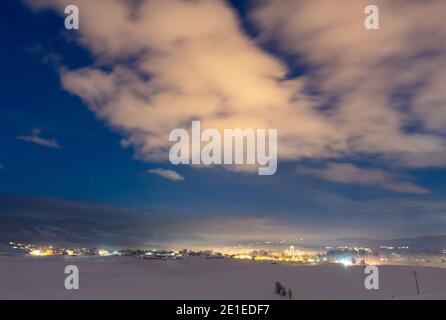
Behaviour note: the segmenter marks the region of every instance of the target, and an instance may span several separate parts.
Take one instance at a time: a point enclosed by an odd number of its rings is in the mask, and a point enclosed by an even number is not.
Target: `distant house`
[[[151,252],[146,252],[144,256],[144,259],[149,260],[165,260],[178,259],[179,256],[173,251],[149,251]]]

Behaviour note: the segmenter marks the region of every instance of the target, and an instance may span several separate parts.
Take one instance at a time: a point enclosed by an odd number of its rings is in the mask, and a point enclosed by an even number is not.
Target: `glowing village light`
[[[353,264],[351,260],[349,259],[343,259],[339,262],[342,264],[347,267],[348,266],[352,266]]]
[[[30,252],[30,255],[35,256],[52,256],[54,253],[52,249],[46,250],[35,249]]]
[[[106,256],[111,255],[110,251],[105,249],[102,249],[98,251],[98,254],[101,256]]]

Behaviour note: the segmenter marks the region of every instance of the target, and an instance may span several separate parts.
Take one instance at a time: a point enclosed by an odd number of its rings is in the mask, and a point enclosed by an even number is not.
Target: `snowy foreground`
[[[172,261],[145,260],[126,257],[68,258],[59,257],[39,258],[20,256],[0,256],[0,299],[284,299],[273,293],[276,280],[294,291],[293,299],[446,299],[446,269],[429,267],[397,266],[380,266],[380,291],[367,291],[364,286],[365,273],[363,267],[347,267],[335,265],[305,266],[234,260],[229,259],[211,260],[196,257]],[[67,291],[64,286],[65,277],[64,270],[67,265],[76,265],[80,272],[80,291]],[[417,271],[421,295],[417,296],[413,270]]]

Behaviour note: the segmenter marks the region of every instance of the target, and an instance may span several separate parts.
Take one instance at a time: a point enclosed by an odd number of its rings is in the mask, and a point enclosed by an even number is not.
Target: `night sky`
[[[441,0],[424,7],[418,1],[375,1],[381,10],[381,30],[367,31],[363,27],[365,1],[345,1],[344,5],[334,6],[328,1],[276,1],[280,3],[249,1],[87,1],[40,0],[30,1],[3,0],[0,12],[0,217],[2,240],[34,238],[105,243],[163,243],[188,241],[199,244],[252,239],[331,239],[339,237],[387,238],[443,234],[446,226],[445,176],[446,172],[446,76],[446,31],[442,25],[446,4]],[[165,151],[169,149],[168,132],[177,127],[188,128],[194,118],[217,128],[272,127],[279,129],[279,164],[276,176],[260,176],[255,173],[216,166],[209,168],[171,165]],[[79,5],[81,30],[65,30],[63,9],[67,3]]]

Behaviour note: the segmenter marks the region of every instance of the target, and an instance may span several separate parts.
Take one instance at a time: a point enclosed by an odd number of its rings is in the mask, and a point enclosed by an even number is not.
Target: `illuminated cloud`
[[[60,149],[60,147],[58,143],[55,139],[49,139],[41,137],[42,131],[42,129],[39,128],[33,129],[30,135],[21,135],[16,138],[20,140],[33,143],[42,146],[49,148],[56,149]]]
[[[367,185],[380,187],[388,190],[401,193],[424,194],[429,194],[430,191],[407,181],[402,180],[399,178],[382,170],[374,169],[363,169],[351,164],[344,164],[339,163],[335,164],[330,164],[323,168],[301,168],[297,171],[304,174],[310,174],[315,175],[323,179],[334,182],[356,185],[362,185],[367,186]]]
[[[183,181],[185,180],[184,177],[175,171],[166,169],[158,168],[154,169],[152,169],[148,171],[148,173],[155,174],[172,181]]]
[[[97,59],[97,66],[74,70],[63,70],[61,74],[64,87],[73,94],[81,97],[94,113],[111,125],[121,131],[124,136],[123,145],[134,147],[139,158],[150,161],[167,161],[168,150],[172,144],[168,141],[168,133],[175,128],[189,128],[191,119],[201,120],[203,128],[278,128],[281,139],[279,143],[280,158],[293,160],[305,157],[329,156],[327,144],[340,138],[335,127],[319,115],[311,98],[304,94],[305,78],[285,80],[289,70],[283,62],[263,50],[241,30],[238,17],[225,1],[185,1],[181,0],[163,1],[144,1],[135,7],[124,1],[79,1],[70,1],[82,10],[82,24],[78,40],[93,52]],[[47,4],[61,12],[66,1],[33,1],[39,8]]]
[[[252,12],[251,19],[261,30],[261,41],[272,42],[289,55],[297,56],[310,67],[309,79],[314,91],[319,92],[318,98],[325,102],[325,113],[336,127],[345,144],[328,144],[329,148],[352,155],[370,154],[403,166],[414,167],[442,166],[446,164],[446,150],[444,136],[446,121],[446,92],[444,88],[446,69],[446,30],[443,26],[446,2],[439,0],[428,1],[429,5],[416,0],[374,1],[381,11],[381,29],[377,31],[366,30],[363,25],[365,16],[364,9],[370,2],[362,0],[347,0],[339,2],[328,0],[313,1],[309,0],[284,0],[276,1],[266,0]]]
[[[444,86],[446,70],[446,29],[442,28],[446,3],[442,0],[431,0],[428,5],[412,0],[376,1],[382,13],[381,31],[366,31],[363,26],[365,1],[347,0],[340,3],[329,0],[296,0],[263,1],[251,10],[251,20],[260,30],[260,41],[274,45],[283,52],[298,57],[308,70],[304,75],[289,79],[290,69],[284,61],[265,50],[242,30],[239,18],[225,1],[150,0],[146,1],[89,0],[29,0],[35,9],[51,8],[62,14],[67,3],[80,6],[82,23],[76,39],[92,52],[96,60],[95,65],[75,70],[62,69],[61,76],[64,89],[81,98],[96,115],[121,132],[124,137],[122,145],[134,147],[138,158],[153,162],[168,162],[168,133],[175,128],[189,128],[191,120],[201,120],[203,127],[223,128],[277,128],[279,132],[279,158],[283,161],[297,161],[303,159],[343,159],[347,157],[375,157],[379,162],[414,168],[446,165],[446,143],[444,137],[446,102]],[[423,193],[423,189],[409,183],[392,185],[386,182],[387,189]]]

